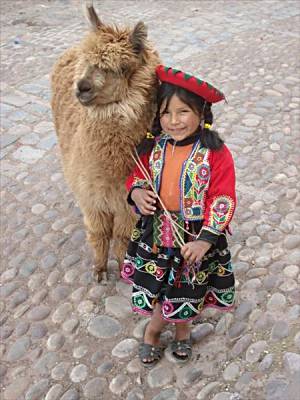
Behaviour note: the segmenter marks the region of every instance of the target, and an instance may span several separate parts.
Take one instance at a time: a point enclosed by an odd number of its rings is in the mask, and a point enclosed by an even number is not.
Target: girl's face
[[[192,135],[199,127],[201,118],[199,114],[198,114],[186,104],[181,101],[176,95],[173,95],[170,100],[168,107],[165,111],[166,99],[162,104],[160,111],[160,123],[163,131],[171,136],[174,140],[179,141],[184,139]]]

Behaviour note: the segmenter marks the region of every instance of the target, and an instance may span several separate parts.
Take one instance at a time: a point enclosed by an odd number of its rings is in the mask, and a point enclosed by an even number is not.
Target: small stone
[[[2,342],[3,340],[8,338],[12,333],[14,329],[12,328],[14,327],[8,326],[3,326],[2,328],[1,326],[0,334],[0,338]]]
[[[286,321],[276,321],[276,322],[272,329],[271,334],[271,339],[274,340],[280,340],[289,335],[289,327]]]
[[[197,400],[207,400],[210,393],[216,389],[220,384],[219,382],[213,381],[215,382],[211,382],[204,386],[198,394],[197,396]]]
[[[142,339],[143,338],[146,325],[149,323],[150,319],[151,318],[144,318],[138,322],[137,323],[134,328],[133,332],[133,336],[138,339]]]
[[[200,380],[198,379],[203,375],[203,371],[201,367],[197,366],[193,366],[187,370],[183,377],[183,384],[187,386],[190,386]]]
[[[19,400],[23,398],[24,398],[24,394],[27,388],[30,383],[30,381],[28,377],[18,377],[18,382],[17,386],[15,381],[14,381],[10,384],[4,388],[3,397],[4,400]]]
[[[52,352],[50,353],[46,353],[41,356],[38,360],[34,366],[34,369],[37,374],[44,376],[48,376],[50,371],[58,361],[58,354],[56,353]]]
[[[62,327],[64,332],[69,333],[73,333],[75,331],[79,324],[79,320],[76,318],[70,318],[64,322]]]
[[[20,337],[21,336],[25,334],[29,330],[30,324],[26,321],[21,321],[16,324],[15,332],[16,336]]]
[[[79,364],[73,368],[70,374],[70,379],[74,382],[76,383],[84,381],[87,378],[88,374],[88,370],[87,366],[83,364]]]
[[[48,270],[54,267],[57,263],[57,257],[53,254],[48,254],[46,257],[42,258],[41,263],[41,267]]]
[[[32,213],[36,215],[42,214],[46,209],[46,206],[43,204],[35,204],[31,209]]]
[[[284,245],[286,249],[290,250],[296,248],[300,246],[300,235],[287,235],[284,240]]]
[[[29,311],[28,316],[29,320],[34,321],[39,321],[44,319],[50,314],[51,310],[51,308],[47,306],[43,305],[42,305],[34,307],[32,310]]]
[[[24,338],[17,339],[10,347],[7,353],[6,358],[8,362],[13,362],[18,360],[24,356],[29,349],[30,347],[31,342],[29,338],[28,337],[24,337]]]
[[[116,320],[110,317],[106,316],[98,316],[93,319],[90,322],[87,329],[88,329],[89,333],[98,338],[109,338],[113,337],[118,336],[122,329],[120,323]]]
[[[119,358],[123,358],[131,356],[134,356],[138,347],[138,343],[137,340],[133,339],[125,339],[119,343],[114,347],[112,351],[112,355]]]
[[[80,396],[77,390],[75,389],[69,389],[61,398],[60,400],[80,400]]]
[[[192,329],[191,334],[191,339],[196,343],[200,342],[202,339],[214,331],[214,327],[212,324],[208,323],[204,323],[202,324],[198,324]]]
[[[91,357],[91,362],[94,364],[98,364],[102,362],[103,362],[104,356],[104,355],[103,351],[99,351],[99,350],[95,352],[94,352]]]
[[[132,314],[132,308],[129,301],[123,297],[119,296],[110,296],[105,299],[105,312],[114,316],[122,319],[126,318]]]
[[[65,337],[62,334],[58,333],[54,333],[49,337],[47,342],[47,346],[50,351],[55,351],[59,350],[63,346],[65,341]]]
[[[162,387],[169,384],[173,381],[174,375],[173,377],[173,372],[170,368],[166,368],[162,366],[159,366],[151,370],[147,377],[147,381],[150,387],[153,388],[157,388]]]
[[[233,313],[225,313],[220,319],[217,324],[215,329],[215,333],[218,335],[222,335],[226,333],[227,333],[233,322],[234,318],[232,314]]]
[[[73,357],[75,358],[79,358],[77,359],[81,358],[87,354],[88,350],[88,346],[83,345],[78,347],[73,350]]]
[[[23,277],[28,277],[36,270],[38,266],[36,261],[32,260],[25,260],[20,268],[19,274]]]
[[[12,280],[16,276],[18,272],[17,268],[9,268],[1,274],[1,283],[3,283]]]
[[[55,385],[51,387],[47,394],[45,398],[45,400],[59,400],[63,391],[63,386],[59,384],[55,384]]]
[[[97,373],[100,375],[104,375],[111,371],[114,365],[111,361],[104,361],[97,369]]]
[[[226,367],[223,373],[223,377],[225,381],[234,381],[239,376],[240,372],[240,367],[238,363],[234,362],[233,362]]]
[[[285,296],[280,293],[277,292],[272,295],[267,304],[267,309],[271,311],[277,311],[278,309],[282,309],[284,308],[286,304],[286,300]]]
[[[85,386],[83,390],[84,394],[84,398],[88,400],[100,400],[104,394],[107,390],[107,384],[105,379],[96,377],[89,381]]]
[[[75,264],[80,261],[80,256],[76,254],[71,254],[63,259],[61,264],[63,268],[67,268]]]
[[[70,293],[70,287],[68,286],[62,285],[58,285],[58,286],[52,289],[50,293],[50,298],[55,302],[59,302],[65,299]]]
[[[89,300],[84,300],[86,301],[83,301],[78,305],[77,310],[79,314],[87,314],[92,312],[94,308],[94,304],[93,302]]]
[[[138,387],[137,387],[133,389],[127,394],[126,400],[144,400],[144,395],[142,389]]]
[[[43,323],[38,323],[33,325],[32,325],[29,332],[30,332],[31,338],[34,340],[43,338],[47,333],[47,328],[45,324]]]
[[[263,372],[267,371],[271,366],[273,362],[273,358],[274,358],[273,354],[267,354],[260,363],[258,367],[259,370]]]
[[[265,385],[265,399],[268,400],[281,400],[286,399],[285,394],[286,394],[286,390],[288,387],[288,382],[287,382],[283,379],[279,378],[275,379],[274,378],[270,378]]]
[[[261,358],[262,353],[266,350],[267,346],[267,342],[265,341],[260,341],[253,343],[248,349],[246,353],[246,361],[252,363],[254,363],[260,360]]]
[[[283,292],[290,292],[294,290],[298,287],[298,285],[296,281],[290,278],[286,278],[283,282],[279,287]]]
[[[243,336],[236,342],[231,351],[231,357],[234,358],[238,357],[241,354],[248,348],[252,341],[252,334],[247,334]]]
[[[73,307],[71,303],[64,303],[60,305],[53,314],[52,317],[52,321],[55,323],[63,323],[71,313],[73,309]]]
[[[71,364],[68,362],[61,362],[53,368],[51,372],[51,375],[52,379],[57,380],[62,380],[64,379]]]
[[[49,380],[47,379],[43,379],[38,382],[32,385],[26,393],[25,398],[25,400],[40,400],[47,391],[49,386]]]
[[[139,359],[135,358],[136,359],[131,360],[128,364],[126,368],[129,373],[139,373],[141,370],[141,364]]]
[[[91,288],[88,293],[88,297],[89,297],[93,300],[97,301],[98,302],[104,295],[106,290],[104,286],[97,286],[92,288]]]
[[[126,376],[122,374],[118,374],[115,378],[114,377],[110,383],[109,388],[113,394],[120,395],[125,392],[128,388],[130,384],[130,379]]]
[[[255,306],[254,303],[253,303],[249,301],[244,301],[246,302],[242,302],[238,307],[235,312],[235,317],[240,320],[242,320],[249,316],[249,315]]]
[[[296,373],[300,372],[300,354],[290,352],[286,352],[283,356],[283,361],[284,367],[287,373],[290,374]]]
[[[286,276],[290,278],[294,279],[298,276],[299,272],[299,267],[296,265],[290,265],[286,267],[285,267],[283,271]]]
[[[241,400],[240,395],[236,396],[235,393],[227,392],[221,392],[217,394],[211,399],[214,400]]]
[[[232,339],[240,337],[240,336],[244,331],[247,327],[247,323],[243,322],[235,322],[230,328],[228,332],[230,338]]]
[[[300,331],[298,332],[297,333],[294,338],[294,343],[296,347],[300,350]]]
[[[151,399],[154,400],[177,400],[179,397],[179,390],[175,388],[168,388],[161,391],[161,392]]]

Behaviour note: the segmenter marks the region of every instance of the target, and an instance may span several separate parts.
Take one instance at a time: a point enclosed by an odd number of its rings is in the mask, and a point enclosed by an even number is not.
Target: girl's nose
[[[171,114],[171,123],[173,124],[177,124],[178,122],[178,118],[177,114],[173,113],[175,114]]]

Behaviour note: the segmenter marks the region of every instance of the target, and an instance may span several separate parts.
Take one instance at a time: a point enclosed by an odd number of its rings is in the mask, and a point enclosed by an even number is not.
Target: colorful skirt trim
[[[192,268],[185,263],[179,248],[170,248],[153,246],[153,217],[142,217],[138,222],[133,232],[121,272],[122,278],[133,285],[132,298],[132,306],[134,311],[146,315],[152,314],[156,303],[160,301],[162,308],[162,316],[166,321],[179,323],[190,321],[198,317],[201,311],[206,307],[213,307],[223,311],[231,310],[234,304],[235,293],[234,278],[231,263],[231,257],[225,234],[220,235],[216,244],[211,247],[200,263],[194,264]]]

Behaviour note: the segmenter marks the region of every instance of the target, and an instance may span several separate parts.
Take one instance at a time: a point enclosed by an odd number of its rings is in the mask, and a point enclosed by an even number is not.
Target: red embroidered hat
[[[215,103],[225,99],[224,94],[210,84],[196,77],[176,69],[162,65],[158,65],[156,68],[156,73],[160,81],[170,83],[179,86],[200,96],[205,100],[210,103]]]

